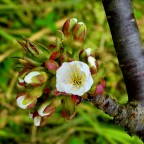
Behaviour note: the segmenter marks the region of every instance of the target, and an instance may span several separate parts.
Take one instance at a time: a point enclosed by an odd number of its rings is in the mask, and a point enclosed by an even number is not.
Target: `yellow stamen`
[[[73,85],[73,88],[76,89],[77,89],[84,85],[85,80],[86,76],[86,74],[81,72],[79,67],[76,65],[72,66],[71,67],[71,72],[65,76],[67,76],[67,77],[66,81],[68,85],[69,84]]]

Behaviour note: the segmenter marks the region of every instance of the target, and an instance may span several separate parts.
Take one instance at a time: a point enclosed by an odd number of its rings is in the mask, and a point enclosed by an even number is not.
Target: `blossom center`
[[[76,65],[72,66],[71,65],[71,70],[69,74],[66,74],[66,80],[67,84],[71,84],[72,85],[76,88],[79,88],[84,85],[86,77],[86,74],[84,72],[80,71],[80,68]]]

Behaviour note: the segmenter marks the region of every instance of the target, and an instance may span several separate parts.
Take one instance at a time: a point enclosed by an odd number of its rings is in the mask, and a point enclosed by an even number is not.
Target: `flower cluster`
[[[29,115],[34,121],[34,125],[39,126],[44,125],[46,121],[57,109],[57,107],[61,107],[62,117],[67,120],[71,120],[75,115],[75,107],[80,103],[81,97],[86,98],[89,96],[96,96],[103,93],[105,86],[104,74],[103,74],[101,66],[99,66],[95,58],[95,52],[90,48],[83,49],[82,45],[85,38],[86,32],[86,27],[84,23],[78,22],[76,18],[73,18],[66,21],[63,26],[62,31],[59,30],[56,39],[55,43],[51,44],[47,47],[46,47],[41,44],[29,41],[26,37],[22,41],[18,41],[21,46],[23,47],[26,52],[25,56],[23,58],[19,58],[20,68],[18,79],[18,84],[22,87],[20,92],[18,94],[16,100],[18,106],[23,109],[29,109]]]

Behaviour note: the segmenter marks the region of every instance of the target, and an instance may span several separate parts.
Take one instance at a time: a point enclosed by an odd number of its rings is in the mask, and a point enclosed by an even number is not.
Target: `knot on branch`
[[[138,135],[143,141],[144,139],[144,107],[136,102],[135,101],[127,103],[128,104],[122,105],[121,105],[107,95],[102,94],[90,99],[85,99],[86,101],[90,101],[95,104],[96,107],[102,110],[106,113],[114,118],[115,123],[121,126],[123,126],[130,135]]]

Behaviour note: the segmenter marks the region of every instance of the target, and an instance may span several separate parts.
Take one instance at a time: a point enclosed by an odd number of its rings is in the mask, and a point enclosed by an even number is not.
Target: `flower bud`
[[[20,93],[19,93],[16,99],[17,104],[20,108],[24,109],[31,108],[36,104],[37,100],[35,97],[28,95],[30,94],[26,92],[22,92]]]
[[[75,27],[74,25],[72,32],[73,30],[73,37],[74,41],[79,42],[77,43],[82,43],[84,41],[86,33],[86,27],[84,23],[82,22],[78,22],[80,23],[75,24]]]
[[[70,60],[70,59],[67,54],[63,53],[64,54],[61,54],[59,58],[60,62],[66,62]]]
[[[94,93],[94,95],[97,95],[102,94],[106,85],[106,82],[103,78],[101,82],[101,83],[96,86]]]
[[[95,57],[95,53],[91,48],[87,48],[84,50],[86,53],[87,57],[90,56]]]
[[[18,84],[21,86],[25,86],[26,84],[24,80],[25,75],[29,72],[29,69],[26,68],[24,69],[19,73],[18,78]]]
[[[49,58],[50,54],[47,48],[46,48],[42,45],[38,43],[34,43],[30,41],[26,38],[24,38],[24,42],[21,42],[20,44],[25,47],[26,47],[27,52],[31,54],[30,55],[34,56],[32,58],[32,59],[37,58],[39,62],[43,62],[47,59]]]
[[[41,116],[49,116],[49,117],[54,113],[55,109],[55,108],[50,101],[46,101],[48,102],[45,102],[39,106],[38,110],[38,114]]]
[[[35,45],[26,38],[24,38],[24,39],[26,43],[27,48],[31,54],[35,55],[39,55],[38,49],[37,49]]]
[[[92,75],[96,74],[98,68],[98,64],[95,58],[91,56],[90,55],[87,59],[89,67],[90,67],[90,70]]]
[[[34,125],[37,126],[43,126],[45,123],[45,119],[39,115],[37,111],[35,111],[33,117],[34,121]]]
[[[25,83],[30,84],[33,86],[37,86],[41,85],[47,81],[48,77],[48,76],[45,72],[37,71],[32,71],[30,72],[26,75],[25,75],[24,79]]]
[[[76,113],[75,110],[75,104],[71,96],[65,96],[63,100],[62,101],[62,117],[69,121],[70,120],[74,117]]]
[[[58,58],[60,55],[60,51],[55,51],[57,52],[53,52],[50,57],[50,59],[54,60]]]
[[[30,96],[33,97],[38,98],[42,96],[44,88],[45,85],[40,85],[42,86],[34,87],[33,88],[29,93]]]
[[[31,56],[26,56],[23,58],[27,63],[28,65],[35,66],[39,66],[43,63],[39,62],[37,61],[39,60],[35,60],[36,58],[35,59],[30,57]]]
[[[55,74],[57,69],[59,68],[59,67],[58,63],[53,60],[50,59],[45,62],[45,66],[48,70],[50,73]]]
[[[23,49],[24,47],[24,49],[28,54],[29,52],[29,51],[25,42],[24,42],[17,40],[18,42],[22,47]]]
[[[29,63],[24,59],[19,58],[18,60],[20,64],[21,64],[25,67],[30,68],[31,66],[31,64]]]
[[[47,49],[50,51],[54,51],[56,47],[56,45],[52,44],[50,44]]]
[[[68,95],[64,92],[61,92],[56,89],[55,89],[51,91],[51,94],[55,96],[66,95]]]
[[[38,108],[34,107],[30,109],[29,112],[29,116],[30,118],[34,118],[34,114],[36,113],[37,109]]]
[[[62,31],[66,37],[70,35],[72,29],[77,22],[77,19],[75,18],[71,18],[73,19],[68,19],[64,24],[62,30]]]
[[[78,105],[80,103],[80,99],[77,95],[73,95],[71,96],[73,101],[75,104],[76,105]]]
[[[56,87],[56,76],[52,76],[50,80],[50,87],[51,89],[55,89]]]

